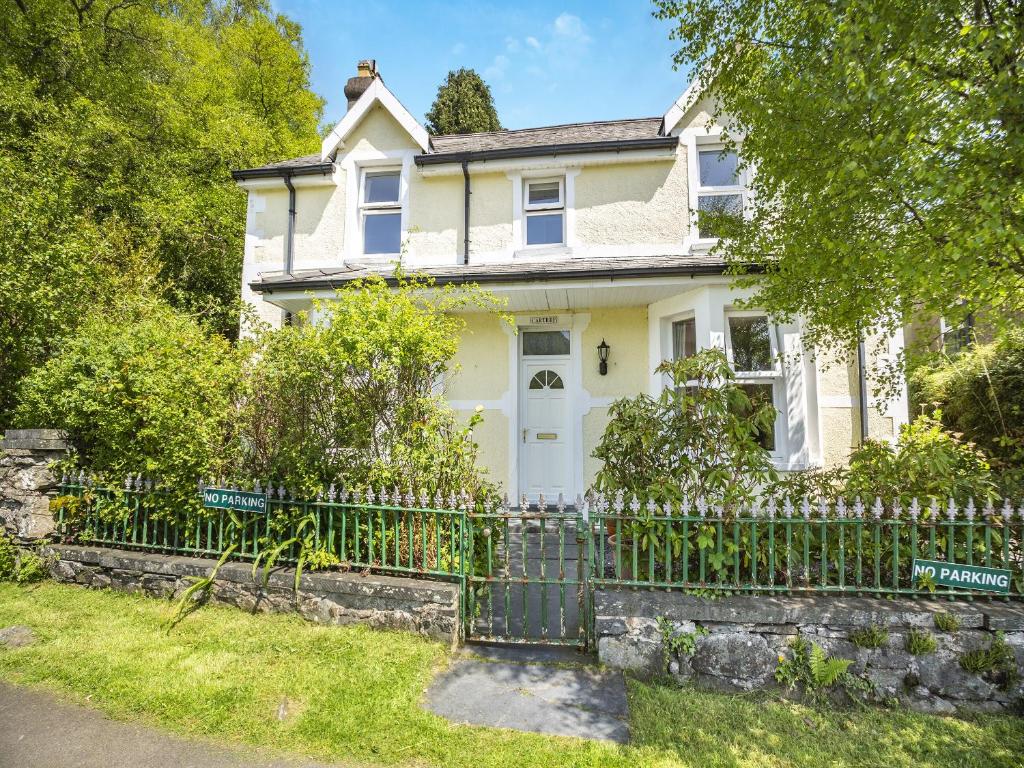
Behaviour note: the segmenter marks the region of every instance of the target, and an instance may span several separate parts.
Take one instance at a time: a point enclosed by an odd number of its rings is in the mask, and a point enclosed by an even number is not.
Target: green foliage
[[[17,549],[11,540],[4,534],[0,531],[0,581],[2,581],[14,579],[17,573]]]
[[[781,496],[835,499],[842,496],[850,500],[858,496],[868,504],[878,495],[887,503],[897,499],[906,506],[915,496],[923,507],[935,498],[940,504],[951,496],[962,503],[972,497],[979,503],[996,497],[997,488],[987,458],[974,446],[942,427],[940,411],[932,415],[921,415],[909,424],[902,427],[895,446],[887,442],[870,440],[851,453],[848,468],[790,474],[773,487],[773,492]]]
[[[85,319],[78,335],[64,343],[55,356],[26,379],[17,418],[24,424],[47,424],[66,432],[78,457],[91,467],[108,474],[117,488],[130,472],[160,477],[170,486],[192,496],[198,478],[225,472],[228,468],[225,450],[239,373],[238,354],[228,341],[160,302],[144,300],[117,313],[98,312]]]
[[[35,552],[25,548],[17,546],[9,537],[0,530],[0,581],[13,581],[20,584],[37,582],[47,577],[48,573],[46,560]]]
[[[911,629],[905,637],[905,650],[912,655],[918,656],[932,654],[937,650],[937,642],[934,636],[930,633],[924,630]]]
[[[493,98],[489,87],[474,69],[461,68],[449,72],[445,81],[439,88],[434,101],[426,116],[426,130],[432,135],[468,133],[503,130],[493,103]]]
[[[477,448],[471,433],[481,418],[477,413],[462,427],[433,388],[447,373],[465,323],[456,310],[495,311],[497,304],[491,296],[474,288],[434,287],[429,281],[401,277],[395,290],[380,279],[368,280],[339,291],[336,299],[317,303],[317,322],[302,318],[298,324],[258,334],[256,353],[245,366],[245,386],[239,411],[238,464],[242,477],[275,477],[300,493],[313,491],[338,480],[351,487],[379,486],[447,493],[465,491],[480,497],[492,491],[475,466]]]
[[[894,331],[918,311],[945,316],[955,325],[970,310],[993,308],[993,322],[1010,325],[1024,308],[1024,98],[1018,63],[1024,29],[1015,3],[964,3],[959,0],[855,0],[839,3],[785,0],[767,5],[759,0],[656,0],[658,17],[673,21],[672,37],[681,43],[674,62],[697,73],[714,98],[710,106],[732,137],[743,136],[742,156],[747,167],[756,168],[748,220],[737,224],[721,248],[741,272],[751,265],[749,280],[760,288],[754,302],[786,316],[800,315],[808,324],[803,341],[824,349],[837,338],[851,349],[864,327]]]
[[[895,447],[880,441],[871,441],[852,453],[844,490],[848,496],[861,495],[865,500],[879,494],[883,499],[900,499],[905,503],[916,496],[922,504],[934,498],[941,502],[950,497],[960,501],[970,498],[980,501],[995,498],[996,490],[990,467],[984,455],[972,445],[964,442],[943,428],[937,417],[920,416],[902,428]]]
[[[852,631],[849,635],[849,641],[859,648],[874,649],[884,647],[888,643],[889,635],[888,631],[884,627],[877,625],[872,625]]]
[[[988,455],[1001,486],[1002,495],[1016,498],[1024,495],[1024,328],[1009,329],[995,341],[967,348],[954,358],[942,355],[916,367],[910,377],[911,388],[919,405],[939,418],[945,425],[982,449]]]
[[[970,673],[982,675],[988,680],[1006,690],[1018,679],[1019,674],[1013,649],[1005,642],[1005,635],[1001,632],[996,632],[988,648],[978,649],[964,653],[959,660],[960,667]]]
[[[722,350],[709,349],[675,362],[663,362],[656,371],[672,380],[657,398],[644,395],[617,400],[609,409],[609,422],[593,456],[603,462],[594,485],[605,492],[623,491],[661,502],[673,502],[700,497],[722,503],[728,513],[754,497],[758,488],[776,479],[769,455],[758,440],[775,423],[776,411],[770,403],[754,403],[734,381],[735,377]]]
[[[950,633],[954,633],[958,631],[960,627],[960,621],[954,614],[947,612],[939,612],[934,615],[934,621],[936,628],[943,632]]]
[[[309,90],[310,69],[298,26],[273,10],[265,0],[156,2],[34,0],[6,4],[0,14],[0,205],[0,379],[0,425],[8,423],[19,379],[47,358],[61,339],[73,333],[89,310],[136,293],[161,296],[180,309],[203,315],[220,332],[230,336],[237,333],[245,198],[230,177],[229,170],[311,151],[319,146],[318,127],[323,101]]]
[[[291,615],[250,612],[211,605],[168,634],[162,628],[167,604],[147,597],[49,582],[31,591],[0,584],[0,625],[29,624],[44,641],[0,655],[0,677],[51,691],[88,704],[116,721],[141,722],[200,740],[214,738],[246,752],[265,748],[287,765],[288,759],[329,765],[432,766],[439,768],[565,768],[571,766],[687,768],[698,766],[741,768],[825,768],[850,767],[1018,768],[1024,749],[1024,729],[1018,716],[980,714],[941,717],[904,710],[812,708],[773,696],[721,694],[690,686],[650,684],[627,677],[629,744],[551,736],[495,728],[455,726],[422,707],[423,691],[454,654],[442,644],[408,632],[376,631],[364,625],[321,626]],[[300,711],[294,721],[279,722],[272,712],[284,692]]]
[[[787,658],[781,653],[775,672],[776,681],[792,690],[799,687],[813,700],[820,699],[825,691],[838,685],[846,690],[859,689],[862,683],[847,671],[853,660],[828,656],[819,645],[798,637],[790,642],[792,658]]]
[[[679,632],[673,623],[663,616],[658,616],[657,621],[657,626],[662,639],[664,661],[666,668],[675,656],[685,655],[690,656],[695,652],[697,638],[708,634],[708,630],[699,624],[692,632]]]

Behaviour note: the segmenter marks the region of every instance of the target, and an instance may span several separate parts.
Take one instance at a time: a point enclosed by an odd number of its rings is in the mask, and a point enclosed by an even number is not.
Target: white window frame
[[[712,141],[695,141],[692,159],[691,186],[693,193],[691,236],[695,244],[710,245],[718,242],[719,238],[713,237],[704,237],[700,236],[699,211],[699,202],[701,197],[739,195],[742,215],[746,215],[749,193],[747,181],[747,171],[741,166],[740,146],[732,148],[737,158],[737,183],[733,185],[702,185],[700,178],[700,154],[704,152],[714,152],[719,153],[727,148],[716,136]]]
[[[405,196],[403,192],[405,181],[402,166],[380,165],[367,165],[360,167],[359,173],[358,198],[359,250],[360,254],[368,258],[387,258],[400,255],[404,231]],[[366,217],[381,214],[400,214],[399,251],[392,253],[380,253],[366,254],[365,249],[365,225]],[[368,176],[383,174],[397,174],[399,183],[398,200],[391,202],[369,203],[365,202],[366,180]]]
[[[522,189],[523,223],[523,249],[541,249],[564,248],[567,243],[567,227],[566,184],[564,176],[550,177],[524,178]],[[541,215],[550,214],[556,212],[561,213],[562,221],[562,242],[531,244],[527,243],[528,231],[528,221],[531,215]],[[547,183],[558,183],[559,197],[557,203],[529,203],[529,197],[530,185]]]
[[[725,314],[725,340],[727,360],[735,375],[735,384],[772,384],[772,401],[777,413],[774,428],[775,445],[769,454],[775,459],[781,459],[789,455],[786,436],[787,412],[786,378],[779,346],[779,338],[778,329],[767,312],[760,310],[727,310]],[[734,350],[731,335],[730,318],[757,318],[762,317],[767,319],[772,368],[765,371],[740,371],[735,368]]]

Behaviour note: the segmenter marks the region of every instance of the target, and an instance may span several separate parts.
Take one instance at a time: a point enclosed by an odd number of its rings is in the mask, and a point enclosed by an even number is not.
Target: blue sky
[[[507,129],[581,121],[661,115],[686,87],[689,72],[673,70],[671,58],[676,46],[668,37],[671,24],[654,19],[646,0],[591,0],[587,2],[474,2],[306,0],[273,0],[274,7],[302,24],[305,43],[311,56],[313,88],[327,100],[325,121],[331,125],[345,113],[344,84],[360,58],[375,58],[386,85],[421,122],[447,72],[462,66],[476,69],[491,86],[500,119]]]

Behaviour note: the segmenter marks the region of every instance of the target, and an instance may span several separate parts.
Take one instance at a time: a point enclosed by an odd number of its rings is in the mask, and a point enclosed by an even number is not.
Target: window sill
[[[554,256],[572,256],[573,248],[564,245],[550,245],[524,246],[514,251],[512,256],[516,259],[543,258]]]
[[[785,472],[795,472],[813,470],[822,468],[822,464],[818,462],[811,462],[787,459],[783,457],[771,457],[771,464],[775,470]]]

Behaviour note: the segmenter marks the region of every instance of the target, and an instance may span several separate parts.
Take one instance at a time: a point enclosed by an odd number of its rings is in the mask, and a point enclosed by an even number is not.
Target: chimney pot
[[[347,99],[347,108],[351,109],[354,104],[372,83],[374,79],[381,78],[377,70],[375,59],[360,60],[357,64],[357,77],[349,78],[344,89],[344,93]]]

